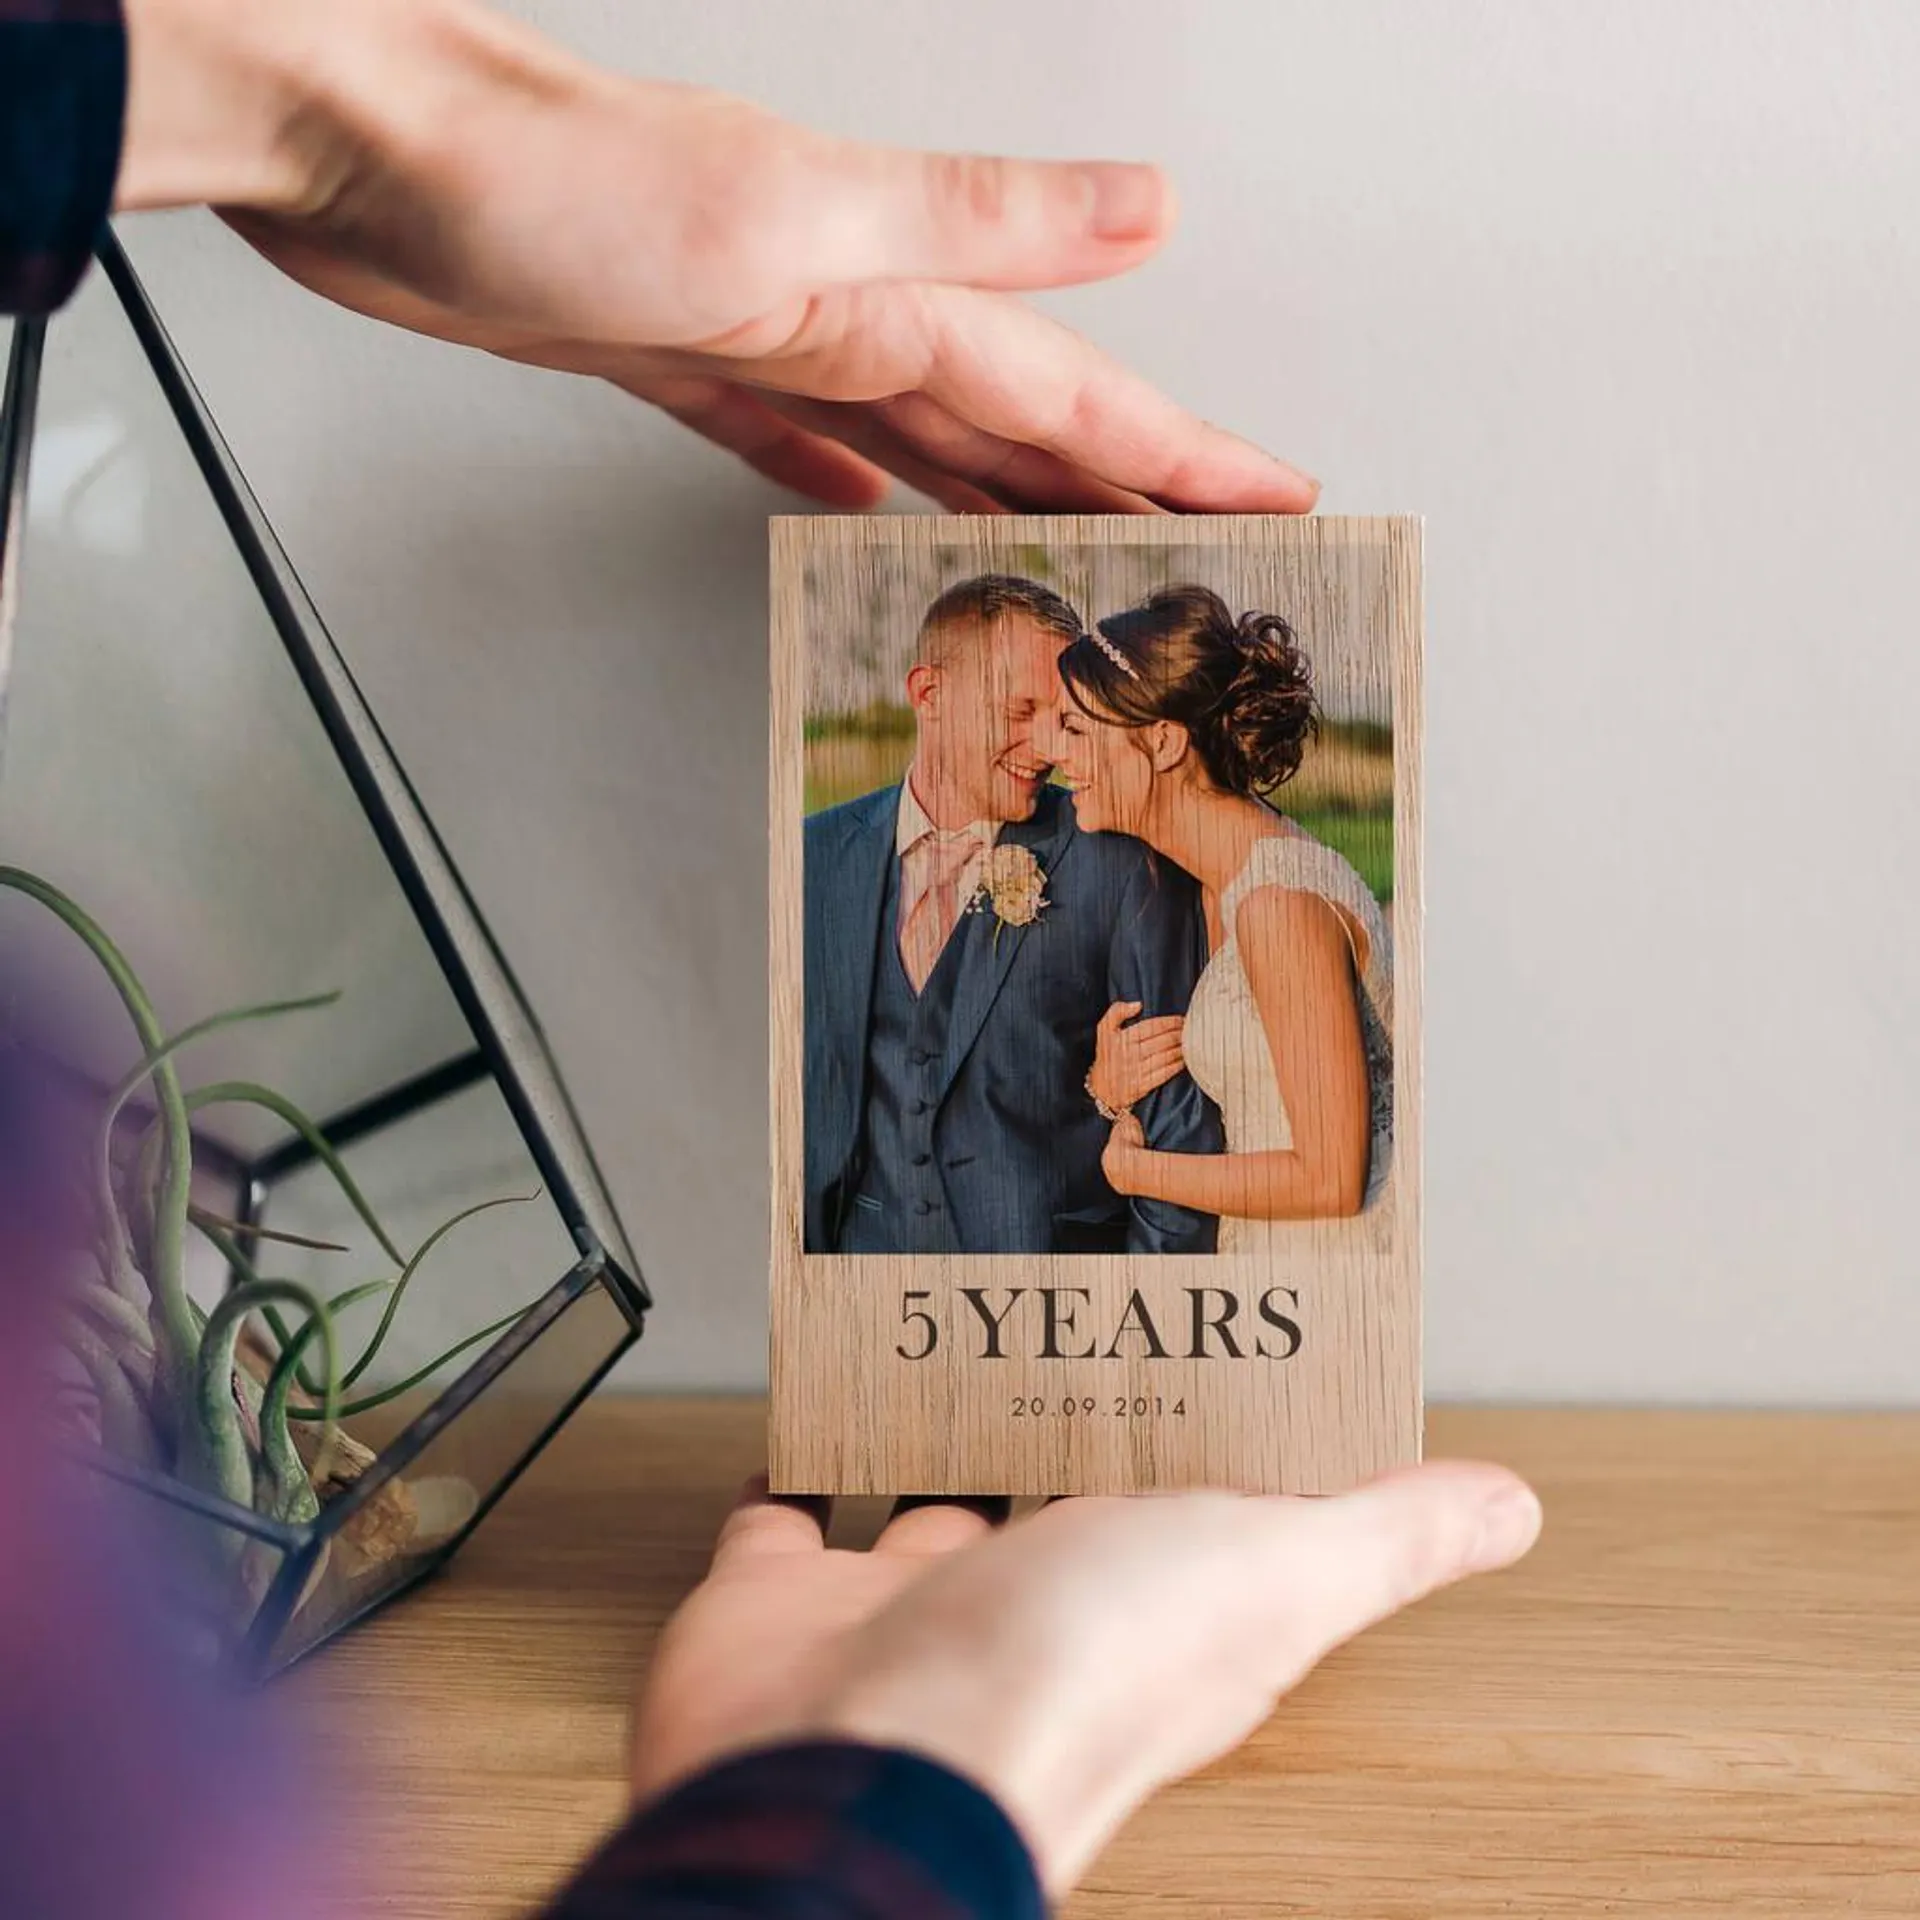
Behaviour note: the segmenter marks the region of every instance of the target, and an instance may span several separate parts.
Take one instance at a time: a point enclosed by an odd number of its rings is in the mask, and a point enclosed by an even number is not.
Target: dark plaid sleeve
[[[77,285],[111,205],[123,134],[127,63],[126,40],[119,0],[0,0],[0,314],[44,314],[61,305]]]
[[[807,1743],[768,1749],[724,1762],[639,1810],[590,1862],[544,1920],[725,1920],[725,1916],[780,1916],[784,1920],[880,1920],[1042,1920],[1046,1905],[1027,1846],[1000,1807],[979,1788],[934,1762],[906,1752],[839,1743]]]

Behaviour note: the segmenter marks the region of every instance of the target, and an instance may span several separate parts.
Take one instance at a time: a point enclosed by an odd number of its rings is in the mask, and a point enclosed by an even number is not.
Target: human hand
[[[1441,1586],[1520,1558],[1538,1535],[1539,1505],[1521,1481],[1497,1466],[1432,1462],[1335,1498],[1311,1499],[1204,1492],[1059,1501],[998,1531],[962,1504],[920,1504],[893,1519],[869,1553],[826,1549],[819,1509],[772,1501],[754,1486],[723,1528],[710,1573],[664,1631],[636,1716],[633,1785],[643,1799],[730,1752],[791,1738],[841,1737],[920,1751],[971,1778],[998,1801],[1025,1835],[1050,1895],[1064,1894],[1130,1812],[1154,1790],[1233,1749],[1332,1648]]]
[[[1142,263],[1172,224],[1172,192],[1153,167],[1007,160],[883,148],[817,134],[724,94],[608,73],[466,0],[127,0],[132,71],[120,208],[208,201],[272,262],[316,292],[373,317],[517,360],[602,377],[662,409],[775,480],[839,507],[873,506],[897,475],[952,510],[1307,511],[1317,485],[1244,441],[1202,422],[1011,293],[1105,278]]]
[[[1141,1001],[1114,1002],[1097,1024],[1095,1059],[1089,1077],[1089,1091],[1109,1109],[1126,1110],[1184,1070],[1182,1042],[1185,1016],[1171,1015],[1139,1020]]]
[[[1123,1112],[1111,1129],[1102,1157],[1102,1173],[1116,1194],[1127,1195],[1137,1190],[1135,1175],[1139,1157],[1147,1151],[1147,1141],[1143,1124],[1133,1112]]]

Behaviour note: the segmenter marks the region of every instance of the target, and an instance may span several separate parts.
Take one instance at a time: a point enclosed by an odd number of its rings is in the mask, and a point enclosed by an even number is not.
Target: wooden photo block
[[[773,1173],[771,1476],[776,1492],[1087,1494],[1194,1485],[1327,1493],[1420,1454],[1420,1386],[1420,527],[1413,518],[778,518],[772,523],[771,982]]]

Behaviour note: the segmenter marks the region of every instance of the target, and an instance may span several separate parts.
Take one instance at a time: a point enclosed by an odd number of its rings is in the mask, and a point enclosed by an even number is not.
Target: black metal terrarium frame
[[[100,1452],[92,1462],[116,1481],[279,1551],[282,1560],[236,1648],[241,1664],[255,1676],[272,1672],[439,1569],[641,1333],[651,1301],[537,1022],[433,826],[203,402],[122,248],[106,234],[97,259],[369,824],[477,1043],[474,1047],[321,1122],[319,1132],[337,1149],[362,1141],[486,1081],[498,1088],[578,1253],[575,1264],[380,1450],[366,1470],[306,1524],[289,1524]],[[394,1563],[394,1571],[289,1646],[289,1629],[333,1538],[595,1293],[610,1297],[618,1317],[608,1346],[498,1476],[476,1491],[475,1509],[444,1542]],[[16,322],[0,411],[0,703],[4,698],[47,321]],[[195,1160],[232,1180],[242,1225],[261,1226],[277,1185],[311,1164],[315,1149],[298,1134],[250,1159],[195,1133]]]

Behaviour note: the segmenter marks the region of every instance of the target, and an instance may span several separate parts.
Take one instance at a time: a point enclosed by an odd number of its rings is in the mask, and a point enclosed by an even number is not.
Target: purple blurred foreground
[[[196,1665],[154,1599],[185,1576],[155,1566],[166,1540],[135,1524],[128,1503],[61,1447],[62,1415],[46,1367],[55,1291],[79,1240],[84,1146],[64,1119],[47,1063],[58,1054],[45,1023],[35,1026],[21,981],[0,977],[0,1477],[0,1911],[10,1920],[233,1920],[243,1915],[305,1920],[331,1906],[315,1875],[327,1838],[321,1803],[270,1695],[242,1693]]]

